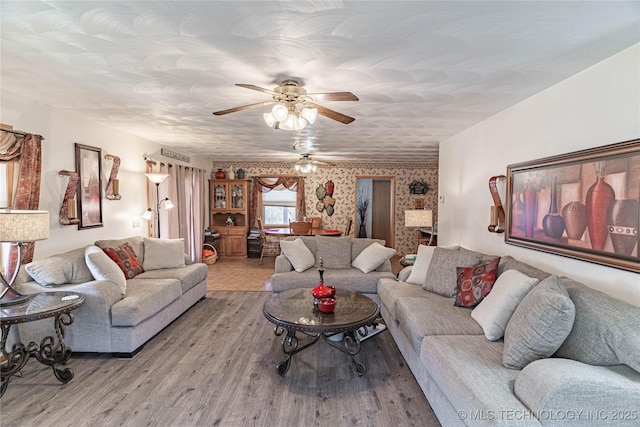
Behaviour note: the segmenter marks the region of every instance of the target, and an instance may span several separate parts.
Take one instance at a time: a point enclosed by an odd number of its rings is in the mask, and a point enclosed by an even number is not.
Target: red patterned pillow
[[[130,279],[144,272],[144,269],[138,260],[134,250],[132,248],[127,242],[122,245],[114,248],[109,247],[107,248],[103,248],[103,250],[119,267],[124,273],[126,279]]]
[[[457,288],[456,297],[454,305],[462,307],[473,307],[480,303],[490,292],[496,279],[500,257],[498,257],[488,262],[474,267],[457,267]]]

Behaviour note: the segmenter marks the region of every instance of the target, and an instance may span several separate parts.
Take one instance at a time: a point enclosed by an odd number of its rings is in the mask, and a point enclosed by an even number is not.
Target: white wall
[[[0,104],[0,122],[14,126],[14,129],[41,135],[45,138],[42,144],[42,176],[40,202],[40,209],[50,211],[50,239],[36,243],[35,258],[40,258],[90,244],[99,239],[118,238],[134,235],[147,235],[146,221],[141,220],[138,228],[133,228],[133,217],[139,217],[146,208],[145,156],[161,162],[181,163],[160,156],[160,145],[109,127],[74,116],[14,93],[2,90]],[[58,215],[68,179],[57,174],[63,169],[75,171],[75,142],[103,149],[101,155],[111,154],[121,157],[119,173],[121,200],[117,201],[102,199],[103,227],[78,230],[77,225],[62,226],[58,222]],[[111,169],[112,162],[103,159],[102,169],[103,185],[103,196]],[[190,166],[210,170],[210,162],[192,157]]]
[[[509,255],[556,274],[566,275],[618,298],[640,305],[640,274],[505,244],[504,235],[487,232],[490,207],[493,203],[488,188],[488,181],[491,176],[505,174],[507,165],[638,138],[640,137],[640,44],[637,44],[443,142],[440,146],[439,195],[444,197],[444,203],[439,205],[439,245],[457,244],[486,253]]]

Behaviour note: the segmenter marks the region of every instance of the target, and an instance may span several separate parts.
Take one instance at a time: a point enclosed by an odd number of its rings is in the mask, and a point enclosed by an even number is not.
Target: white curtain
[[[164,209],[164,203],[160,210],[160,229],[162,238],[185,238],[185,251],[190,257],[193,262],[200,262],[204,237],[205,219],[205,195],[206,171],[180,165],[167,164],[161,163],[158,172],[170,175],[159,187],[161,200],[168,196],[176,208],[170,209]],[[151,200],[155,204],[155,184],[152,183]]]

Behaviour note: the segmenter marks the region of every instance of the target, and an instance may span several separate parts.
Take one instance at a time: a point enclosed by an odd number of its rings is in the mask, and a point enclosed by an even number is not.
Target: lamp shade
[[[0,212],[0,242],[29,242],[47,239],[49,236],[49,211],[23,210],[16,210],[2,209]]]
[[[158,184],[162,182],[169,176],[168,174],[156,173],[146,173],[145,176],[152,182],[156,184]]]
[[[433,227],[433,210],[405,210],[405,227]]]

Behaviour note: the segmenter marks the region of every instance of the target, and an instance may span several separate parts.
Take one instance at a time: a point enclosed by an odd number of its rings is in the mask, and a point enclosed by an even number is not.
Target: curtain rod
[[[5,128],[0,128],[1,131],[7,132],[24,137],[28,135],[28,133],[21,131],[13,130]],[[40,136],[43,141],[45,138],[41,136]]]

